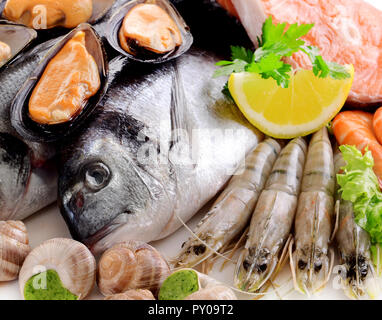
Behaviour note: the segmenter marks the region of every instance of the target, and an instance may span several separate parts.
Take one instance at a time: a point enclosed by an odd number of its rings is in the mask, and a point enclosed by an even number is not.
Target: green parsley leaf
[[[313,28],[314,24],[292,24],[287,28],[287,23],[274,24],[271,15],[263,25],[261,38],[258,38],[259,47],[255,52],[239,46],[231,46],[231,61],[224,60],[217,63],[220,68],[215,71],[213,77],[228,76],[232,73],[245,71],[260,74],[262,78],[267,79],[272,78],[277,81],[278,85],[286,89],[289,85],[290,79],[291,66],[283,61],[283,58],[291,56],[295,52],[301,51],[308,55],[313,67],[313,71],[316,76],[321,78],[325,78],[329,76],[335,79],[343,79],[351,77],[344,66],[331,62],[326,62],[321,56],[318,48],[313,46],[306,46],[305,41],[299,38],[305,35]],[[229,92],[227,84],[223,90],[223,92],[227,97]],[[231,95],[228,96],[232,99]]]
[[[213,76],[214,78],[224,76],[228,76],[235,72],[241,72],[245,71],[245,68],[248,63],[242,60],[240,60],[236,59],[229,64],[227,64],[225,60],[223,63],[225,64],[220,64],[221,68],[216,70],[215,71]]]
[[[232,102],[234,102],[234,100],[229,90],[228,85],[228,81],[223,88],[222,92],[227,99]]]
[[[239,46],[231,46],[231,57],[232,61],[237,60],[242,60],[248,62],[246,63],[250,63],[253,61],[254,55],[253,51],[244,48]]]
[[[345,79],[350,77],[349,73],[344,66],[341,65],[334,62],[326,62],[320,54],[319,56],[319,48],[312,46],[308,46],[301,49],[303,52],[307,54],[312,63],[313,67],[313,71],[315,75],[321,78],[325,78],[329,76],[334,79]]]

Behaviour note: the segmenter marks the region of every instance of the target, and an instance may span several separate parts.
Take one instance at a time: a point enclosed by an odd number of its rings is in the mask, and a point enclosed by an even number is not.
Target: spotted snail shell
[[[9,281],[17,279],[20,269],[20,268],[31,249],[30,249],[27,230],[23,222],[19,221],[0,221],[0,281]]]
[[[94,286],[96,274],[96,263],[94,257],[86,246],[79,242],[71,239],[61,238],[54,238],[44,242],[30,252],[25,261],[20,271],[19,284],[21,293],[24,297],[24,288],[27,281],[33,276],[45,270],[52,270],[56,271],[64,287],[80,299],[84,298],[90,293]]]
[[[144,289],[132,289],[122,293],[116,294],[105,297],[104,300],[156,300],[151,292],[151,291]]]
[[[157,250],[151,246],[141,241],[127,241],[115,245],[111,248],[104,252],[99,262],[98,273],[98,286],[103,295],[109,295],[124,292],[129,289],[147,289],[152,291],[155,295],[158,293],[160,286],[170,273],[169,265]]]

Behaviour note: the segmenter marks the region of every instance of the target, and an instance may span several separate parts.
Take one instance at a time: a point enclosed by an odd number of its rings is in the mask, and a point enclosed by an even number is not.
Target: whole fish
[[[221,94],[222,82],[211,78],[217,58],[211,54],[195,49],[173,62],[155,67],[130,64],[125,58],[117,58],[110,63],[110,71],[115,75],[109,86],[109,91],[88,126],[80,136],[64,150],[62,167],[59,177],[59,205],[74,238],[83,241],[96,252],[102,251],[113,243],[129,239],[141,240],[147,242],[165,237],[181,226],[180,220],[187,221],[216,194],[227,181],[245,156],[262,138],[262,134],[248,124],[234,104],[227,101]]]
[[[57,173],[52,162],[47,160],[52,158],[54,154],[54,149],[50,146],[37,143],[27,142],[23,141],[16,133],[10,123],[10,106],[14,97],[23,84],[42,58],[53,45],[55,41],[50,41],[39,45],[24,54],[0,72],[0,186],[0,220],[18,220],[23,219],[42,208],[50,204],[56,199],[57,187]]]
[[[57,196],[57,171],[52,160],[56,152],[54,146],[26,141],[18,135],[12,127],[10,121],[10,106],[16,94],[40,62],[52,47],[62,38],[60,37],[43,42],[42,41],[52,37],[49,30],[44,33],[40,33],[32,48],[28,51],[21,54],[9,65],[1,70],[0,75],[0,198],[0,220],[12,219],[16,220],[23,219],[55,201]],[[99,34],[104,35],[108,19],[126,0],[116,0],[112,8],[104,18],[94,25]]]
[[[130,63],[127,59],[118,57],[109,63],[109,90],[80,135],[62,149],[59,179],[59,207],[74,238],[84,242],[96,253],[101,252],[113,243],[127,239],[150,241],[162,238],[173,232],[189,219],[221,189],[250,150],[263,138],[262,134],[248,123],[234,104],[225,99],[221,92],[225,80],[212,78],[216,63],[220,58],[214,52],[224,55],[229,49],[229,45],[250,43],[244,29],[219,6],[213,2],[201,0],[190,1],[174,0],[173,3],[190,27],[196,46],[188,53],[171,62],[159,65],[137,64]]]

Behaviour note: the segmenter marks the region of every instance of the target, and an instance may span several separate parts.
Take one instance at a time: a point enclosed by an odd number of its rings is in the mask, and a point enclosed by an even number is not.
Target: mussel
[[[112,6],[115,0],[63,0],[59,1],[55,0],[1,0],[0,9],[2,18],[11,21],[22,24],[34,29],[49,29],[57,27],[70,28],[74,28],[83,23],[87,22],[93,24],[103,17]]]
[[[11,122],[16,131],[24,138],[30,141],[47,142],[53,142],[65,138],[81,125],[95,108],[107,90],[108,62],[101,40],[93,28],[88,24],[81,24],[62,39],[51,49],[16,95],[11,106]]]
[[[0,68],[6,65],[11,62],[14,58],[31,44],[33,40],[37,37],[37,33],[32,29],[30,29],[24,26],[0,20]]]
[[[193,42],[193,38],[188,26],[178,12],[168,0],[132,0],[123,6],[110,18],[107,28],[107,38],[112,47],[122,54],[136,61],[150,63],[161,63],[175,58],[186,52],[191,46]]]

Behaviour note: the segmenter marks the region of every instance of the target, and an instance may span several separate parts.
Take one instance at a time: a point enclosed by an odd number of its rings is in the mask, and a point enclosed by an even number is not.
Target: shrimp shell
[[[369,234],[355,223],[354,216],[353,204],[349,201],[342,200],[339,192],[337,192],[337,201],[339,201],[339,226],[336,235],[336,240],[340,255],[341,265],[339,270],[339,274],[341,278],[341,283],[345,293],[349,298],[358,299],[368,295],[372,296],[375,279],[373,264],[371,260],[371,255],[370,250],[371,244]],[[335,167],[337,173],[346,163],[337,147],[334,159]]]
[[[259,290],[262,286],[272,275],[279,261],[279,255],[281,250],[285,244],[291,229],[297,205],[297,200],[300,189],[302,175],[307,147],[305,140],[302,138],[295,138],[282,150],[273,167],[272,172],[266,184],[266,188],[262,191],[251,220],[247,242],[237,264],[234,283],[240,289],[251,292]]]
[[[17,279],[21,266],[31,249],[30,249],[27,230],[23,222],[19,221],[0,221],[0,281],[9,281]]]
[[[314,293],[323,288],[327,281],[330,269],[328,255],[328,247],[333,227],[334,199],[335,180],[334,173],[333,153],[326,126],[312,136],[309,147],[304,170],[301,192],[298,203],[295,221],[295,239],[296,249],[291,260],[292,274],[297,276],[295,285],[297,290],[307,294]]]
[[[272,169],[272,166],[276,159],[281,149],[281,142],[268,138],[262,142],[246,157],[245,161],[237,171],[230,181],[226,188],[217,199],[211,209],[199,223],[195,231],[196,236],[200,239],[191,238],[182,245],[182,249],[175,261],[175,267],[192,267],[207,258],[234,239],[244,228],[248,223],[259,196]],[[204,243],[200,242],[201,239]]]

